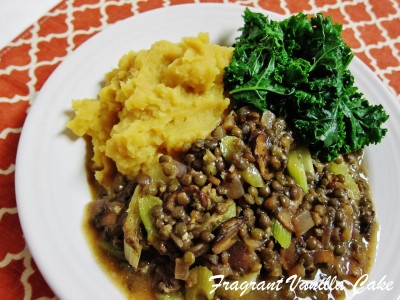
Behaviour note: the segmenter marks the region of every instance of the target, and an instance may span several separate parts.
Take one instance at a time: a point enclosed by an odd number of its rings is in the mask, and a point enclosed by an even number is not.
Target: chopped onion
[[[177,177],[180,178],[187,173],[187,166],[184,164],[178,161],[175,161],[174,159],[173,163],[177,168],[178,172]]]
[[[231,199],[237,199],[243,196],[245,193],[243,185],[240,179],[240,177],[237,178],[237,179],[232,182],[225,181],[223,185],[227,190],[227,192],[226,196]]]
[[[276,118],[274,113],[268,110],[264,110],[263,115],[262,113],[261,121],[266,127],[266,129],[271,129],[272,127],[273,122],[275,119]]]
[[[296,215],[292,220],[292,223],[294,227],[294,230],[297,236],[301,236],[305,233],[315,225],[310,213],[308,210],[304,210]]]
[[[176,258],[175,261],[175,271],[174,269],[175,278],[179,280],[187,280],[187,279],[189,276],[189,268],[190,266],[185,262],[184,258]]]

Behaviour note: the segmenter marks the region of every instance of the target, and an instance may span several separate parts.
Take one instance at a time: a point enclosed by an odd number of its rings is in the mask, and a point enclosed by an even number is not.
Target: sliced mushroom
[[[282,209],[279,209],[276,215],[276,217],[281,223],[285,228],[292,232],[294,232],[294,227],[292,223],[293,214],[288,210],[284,208],[280,208]]]
[[[274,173],[269,171],[267,165],[269,158],[268,140],[268,136],[263,133],[259,134],[253,138],[253,150],[260,173],[264,180],[269,180],[273,178]]]
[[[216,255],[228,249],[238,241],[237,234],[240,228],[244,221],[244,219],[240,217],[236,217],[228,220],[221,224],[219,231],[216,237],[213,245],[212,250]]]

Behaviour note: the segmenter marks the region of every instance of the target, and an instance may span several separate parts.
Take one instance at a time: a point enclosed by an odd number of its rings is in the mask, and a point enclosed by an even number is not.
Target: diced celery
[[[205,167],[203,171],[205,172],[207,176],[213,176],[217,174],[217,169],[215,164],[216,158],[212,152],[208,149],[206,149],[206,153],[203,158],[205,165]]]
[[[140,229],[141,220],[139,212],[139,202],[140,188],[141,187],[137,186],[131,199],[127,212],[127,216],[125,222],[123,226],[124,238],[124,254],[127,261],[135,268],[138,266],[139,261],[141,254],[142,247],[139,242],[138,233]]]
[[[307,173],[310,173],[313,177],[315,174],[313,164],[310,152],[308,148],[302,145],[299,145],[293,150],[289,153],[288,170],[290,176],[293,177],[297,184],[302,188],[306,195],[309,189],[307,179]]]
[[[205,298],[209,300],[213,299],[215,293],[213,290],[214,280],[210,280],[213,274],[207,267],[203,266],[197,266],[191,270],[187,282],[192,282],[193,286],[186,288],[185,299],[188,300],[195,300]]]
[[[291,242],[292,235],[290,231],[285,228],[276,218],[273,218],[273,229],[272,227],[273,232],[273,236],[277,241],[283,248],[288,248]]]
[[[249,184],[255,187],[260,187],[264,185],[264,182],[260,173],[258,169],[253,164],[249,164],[249,166],[244,170],[238,172],[244,180]],[[221,140],[220,147],[223,158],[229,162],[229,157],[232,152],[237,148],[241,148],[244,144],[242,140],[236,137],[232,136],[226,136]]]
[[[312,162],[311,157],[310,155],[309,160],[305,155],[303,156],[301,152],[299,152],[295,149],[289,153],[288,160],[288,166],[287,166],[289,174],[295,181],[303,190],[306,195],[308,192],[308,185],[306,172],[305,165],[307,165],[307,168],[310,168],[309,161],[311,162],[311,169],[312,167]]]
[[[243,144],[243,141],[238,138],[234,136],[226,136],[221,140],[220,147],[221,153],[224,159],[227,160],[229,156],[235,149],[236,148],[242,144]]]
[[[212,176],[216,175],[218,171],[217,170],[216,165],[213,163],[206,165],[203,171],[204,171],[204,173],[208,176]]]
[[[228,211],[222,215],[222,219],[221,223],[234,217],[236,217],[236,205],[234,201],[230,206],[229,204]]]
[[[154,224],[152,214],[152,210],[154,206],[161,205],[163,203],[161,199],[155,196],[145,195],[147,196],[140,197],[139,200],[139,209],[140,217],[145,228],[147,233],[147,238],[149,242],[150,246],[151,245],[157,246],[156,245],[158,241],[157,238],[157,232],[158,232]]]
[[[296,150],[297,152],[301,162],[303,164],[305,172],[307,173],[308,171],[314,178],[315,173],[313,164],[311,154],[308,148],[302,145],[301,145],[296,148]]]
[[[132,267],[136,268],[138,266],[141,254],[142,247],[140,244],[136,244],[136,247],[134,247],[130,244],[128,243],[126,239],[124,239],[124,255],[126,259]]]
[[[264,182],[259,171],[258,170],[253,164],[250,164],[245,170],[241,171],[239,171],[239,173],[245,181],[254,187],[262,187],[264,184]]]
[[[329,167],[331,172],[336,175],[340,174],[344,176],[345,180],[344,185],[348,188],[349,196],[352,200],[359,200],[360,198],[360,191],[354,179],[349,172],[347,163],[343,161],[342,163],[338,164],[333,161],[329,163]]]

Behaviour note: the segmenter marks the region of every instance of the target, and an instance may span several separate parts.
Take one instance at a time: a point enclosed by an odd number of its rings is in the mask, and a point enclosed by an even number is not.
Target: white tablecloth
[[[0,0],[0,50],[27,28],[44,14],[60,2],[62,0]]]

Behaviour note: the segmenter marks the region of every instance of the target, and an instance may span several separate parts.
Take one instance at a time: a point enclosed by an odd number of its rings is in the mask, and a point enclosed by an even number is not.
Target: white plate
[[[242,15],[244,7],[233,5],[199,4],[176,6],[150,11],[128,19],[111,26],[82,45],[58,67],[43,87],[31,108],[24,126],[19,144],[16,167],[16,189],[18,209],[25,237],[33,256],[43,275],[56,294],[63,299],[124,299],[123,295],[96,263],[85,239],[82,229],[84,205],[91,200],[84,167],[85,157],[85,144],[83,140],[74,138],[64,126],[71,116],[71,99],[96,98],[104,74],[116,66],[119,58],[130,50],[138,50],[149,47],[153,42],[163,39],[178,42],[183,36],[194,36],[201,31],[210,33],[211,42],[226,45],[232,45],[238,28],[242,26]],[[361,90],[373,104],[383,104],[390,115],[390,120],[384,125],[390,130],[380,145],[368,147],[366,151],[373,195],[380,224],[379,246],[371,280],[378,281],[386,275],[386,281],[394,281],[392,291],[364,292],[359,299],[395,299],[400,293],[400,261],[397,257],[400,244],[400,235],[396,232],[400,227],[400,186],[398,182],[400,166],[399,156],[400,144],[400,114],[398,105],[374,74],[358,59],[353,59],[351,69]],[[279,19],[283,17],[265,11],[272,19]]]

